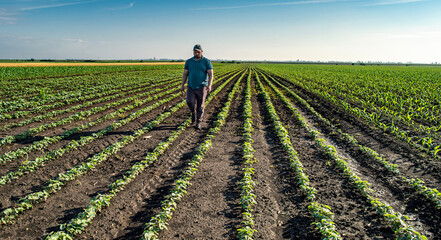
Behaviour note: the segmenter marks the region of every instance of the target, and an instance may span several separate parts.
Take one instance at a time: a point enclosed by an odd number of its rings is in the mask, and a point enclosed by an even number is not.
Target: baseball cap
[[[201,45],[198,44],[194,46],[193,50],[202,51]]]

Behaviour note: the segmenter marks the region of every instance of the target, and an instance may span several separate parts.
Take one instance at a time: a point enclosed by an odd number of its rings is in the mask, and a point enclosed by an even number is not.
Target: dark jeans
[[[187,96],[186,101],[191,113],[195,114],[197,123],[198,122],[202,122],[204,110],[204,105],[206,97],[208,93],[208,87],[204,87],[197,89],[193,89],[189,87],[187,87]],[[195,106],[196,104],[196,108],[195,110]]]

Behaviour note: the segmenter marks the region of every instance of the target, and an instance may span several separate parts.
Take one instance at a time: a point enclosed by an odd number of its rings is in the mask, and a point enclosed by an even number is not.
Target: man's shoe
[[[195,128],[199,130],[201,129],[201,123],[199,122],[197,122]]]
[[[191,123],[193,124],[195,121],[195,115],[193,114],[191,114]]]

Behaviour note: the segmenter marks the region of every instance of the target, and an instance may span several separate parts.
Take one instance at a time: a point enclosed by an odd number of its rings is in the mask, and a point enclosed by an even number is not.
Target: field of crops
[[[205,122],[201,130],[193,128],[185,99],[180,90],[183,65],[84,67],[0,68],[0,239],[441,239],[441,177],[441,69],[428,67],[302,65],[287,64],[214,64],[215,76],[212,90],[205,104]]]

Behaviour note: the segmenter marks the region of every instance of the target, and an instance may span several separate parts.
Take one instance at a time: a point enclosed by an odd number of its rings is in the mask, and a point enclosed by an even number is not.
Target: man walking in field
[[[195,129],[201,129],[202,119],[203,121],[204,105],[207,94],[211,92],[211,88],[213,79],[213,68],[212,64],[210,60],[202,56],[203,51],[200,45],[195,45],[193,49],[193,55],[195,56],[189,59],[185,62],[184,73],[183,73],[181,90],[183,94],[185,91],[185,84],[188,78],[187,94],[186,98],[187,104],[190,110],[192,118],[192,123],[196,122]]]

